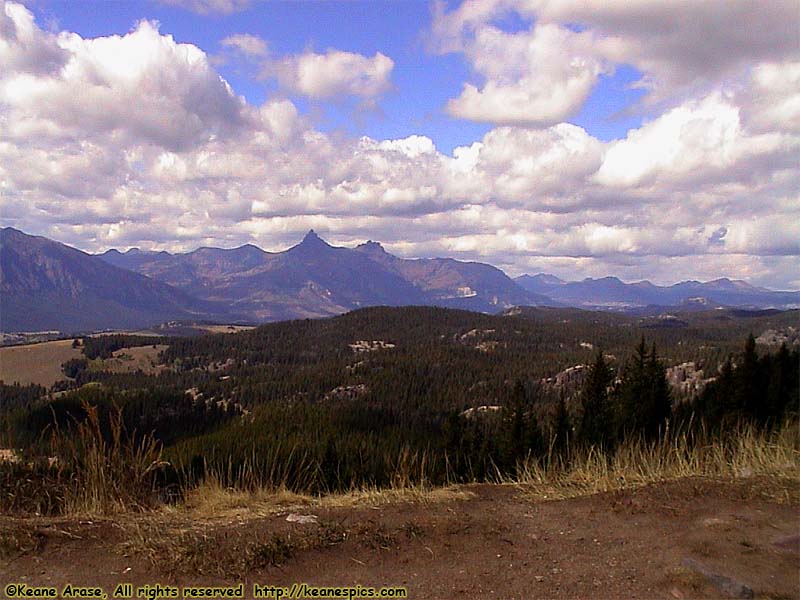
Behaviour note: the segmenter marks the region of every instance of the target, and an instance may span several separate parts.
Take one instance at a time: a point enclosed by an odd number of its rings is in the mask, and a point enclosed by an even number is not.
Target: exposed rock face
[[[396,344],[381,340],[360,340],[348,345],[357,354],[367,352],[372,352],[377,350],[394,348]]]
[[[581,388],[588,372],[588,365],[575,365],[564,370],[551,377],[545,378],[541,380],[541,384],[565,393],[567,397],[571,396]]]
[[[766,330],[755,339],[757,344],[772,346],[779,346],[784,343],[788,346],[796,345],[800,345],[800,329],[796,328],[790,326],[779,330],[770,329]]]
[[[693,397],[702,392],[706,385],[716,379],[716,377],[706,377],[703,369],[698,368],[695,362],[689,361],[666,369],[666,376],[669,383],[672,388],[679,396],[688,397]]]
[[[702,392],[706,385],[716,379],[716,377],[706,377],[703,369],[699,368],[695,362],[691,361],[666,368],[666,378],[677,398],[692,398]],[[564,393],[566,397],[570,397],[577,393],[581,388],[588,372],[588,365],[575,365],[564,370],[553,376],[542,379],[539,383]],[[607,355],[611,360],[614,355]],[[615,383],[619,382],[618,378]]]
[[[369,392],[369,388],[364,384],[355,384],[357,385],[338,386],[324,395],[324,400],[329,401],[333,400],[344,401],[348,401],[357,399],[365,395]]]
[[[502,410],[502,407],[498,405],[482,405],[477,407],[471,407],[460,413],[460,416],[467,419],[474,419],[484,415],[496,413]]]

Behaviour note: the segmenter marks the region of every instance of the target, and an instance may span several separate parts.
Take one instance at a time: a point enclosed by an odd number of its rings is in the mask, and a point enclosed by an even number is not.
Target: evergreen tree
[[[536,416],[534,408],[535,404],[530,406],[526,421],[525,437],[526,457],[539,457],[544,455],[546,447],[545,442],[539,422]]]
[[[646,425],[647,419],[646,415],[650,392],[649,371],[649,365],[645,340],[643,335],[632,357],[627,361],[622,371],[620,384],[615,395],[615,428],[617,435],[621,438],[631,433],[640,431]]]
[[[562,453],[568,448],[570,441],[570,431],[571,427],[570,420],[563,394],[559,399],[554,420],[553,433],[554,431],[554,448],[558,453]]]
[[[762,373],[768,374],[764,413],[760,421],[764,425],[774,426],[778,425],[793,407],[796,412],[799,401],[797,391],[797,375],[800,370],[797,359],[797,351],[790,353],[784,342],[774,356],[768,355],[762,358]]]
[[[594,361],[590,367],[584,384],[581,396],[583,412],[580,430],[580,441],[589,446],[609,447],[613,439],[612,422],[609,406],[609,396],[608,389],[613,380],[612,372],[605,360],[602,350],[597,353]]]
[[[518,461],[524,457],[526,450],[526,391],[522,381],[517,379],[508,400],[503,408],[503,421],[502,425],[504,442],[503,462],[509,468],[513,467]]]
[[[726,415],[736,412],[733,397],[735,387],[734,380],[734,371],[731,357],[729,355],[723,364],[715,381],[707,385],[694,404],[696,417],[714,432],[719,430]]]
[[[736,370],[735,379],[735,407],[745,418],[755,418],[762,412],[763,396],[763,390],[759,389],[759,363],[754,336],[751,332],[747,339],[741,361]]]
[[[522,380],[516,380],[508,401],[503,409],[502,430],[503,445],[504,449],[502,459],[505,466],[510,469],[514,468],[520,461],[532,456],[540,456],[544,450],[544,442],[534,408],[537,394],[531,394]]]
[[[655,344],[653,344],[646,368],[647,392],[647,400],[644,408],[646,412],[642,417],[642,424],[644,428],[644,432],[647,437],[654,438],[665,425],[672,413],[672,402],[669,384],[667,380],[665,367],[658,358]]]
[[[632,434],[636,435],[641,434],[649,438],[655,438],[671,414],[671,398],[665,368],[658,358],[655,343],[649,353],[643,336],[633,355],[626,364],[621,375],[621,381],[616,394],[616,408],[617,432],[620,438]]]

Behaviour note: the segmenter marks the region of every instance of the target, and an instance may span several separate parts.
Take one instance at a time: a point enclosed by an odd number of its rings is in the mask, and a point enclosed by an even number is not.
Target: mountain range
[[[707,309],[721,306],[751,308],[796,308],[800,303],[800,293],[774,291],[761,287],[755,287],[743,281],[721,278],[706,282],[690,280],[667,286],[660,286],[647,281],[626,283],[615,277],[587,278],[581,281],[565,281],[552,275],[540,274],[535,276],[523,275],[514,280],[528,291],[546,296],[559,303],[570,306],[591,309],[635,310],[647,307],[671,307],[680,306],[687,309]]]
[[[354,248],[336,247],[325,242],[312,229],[300,243],[282,252],[267,252],[251,244],[231,249],[205,247],[186,253],[153,252],[134,249],[93,255],[45,238],[28,235],[11,227],[0,230],[0,331],[57,330],[67,332],[148,326],[168,320],[209,320],[223,322],[261,322],[295,318],[325,317],[372,305],[432,305],[498,313],[513,306],[575,306],[589,308],[629,309],[651,305],[673,306],[682,304],[706,308],[716,305],[762,308],[767,307],[786,308],[800,305],[800,292],[775,292],[722,278],[709,283],[686,282],[666,287],[644,282],[627,284],[614,277],[568,282],[551,275],[522,276],[514,280],[492,265],[444,258],[402,259],[387,252],[378,242],[369,241]]]
[[[170,319],[183,319],[207,317],[226,309],[203,302],[172,286],[132,271],[115,267],[97,257],[49,239],[27,235],[15,229],[5,228],[0,231],[0,331],[29,331],[58,330],[67,332],[108,328],[131,328]]]

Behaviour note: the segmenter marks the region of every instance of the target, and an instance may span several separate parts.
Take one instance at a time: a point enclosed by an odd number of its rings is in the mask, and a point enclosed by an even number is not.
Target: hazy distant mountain
[[[532,292],[542,294],[568,305],[589,308],[614,308],[621,309],[650,306],[679,306],[705,308],[720,306],[762,308],[791,308],[800,306],[800,292],[781,292],[752,286],[743,281],[722,278],[708,282],[687,281],[669,286],[658,286],[646,281],[626,283],[615,277],[608,277],[597,279],[588,278],[581,281],[566,282],[550,275],[540,274],[535,276],[525,275],[514,279],[520,286]]]
[[[502,271],[490,265],[476,262],[464,262],[446,258],[420,259],[401,259],[387,252],[379,243],[370,241],[355,248],[376,262],[398,274],[424,292],[428,298],[428,303],[439,305],[489,312],[516,305],[556,305],[553,301],[545,296],[524,290]]]
[[[362,306],[381,305],[431,305],[454,306],[484,311],[497,311],[514,304],[535,304],[550,301],[522,289],[501,271],[488,265],[461,262],[450,259],[404,260],[386,253],[380,245],[372,242],[354,249],[331,246],[311,230],[299,244],[283,252],[269,253],[250,245],[228,250],[205,248],[182,254],[151,253],[107,252],[101,258],[165,282],[199,298],[228,303],[233,309],[260,321],[301,317],[315,317],[339,314]]]
[[[247,271],[262,264],[267,253],[251,244],[232,249],[223,249],[202,247],[190,253],[173,255],[167,252],[143,252],[137,249],[122,253],[116,250],[110,250],[99,256],[104,260],[122,268],[133,270],[183,289],[186,293],[204,295],[217,279],[224,276]]]
[[[211,308],[170,286],[134,272],[113,266],[97,257],[48,239],[27,235],[13,228],[0,229],[0,331],[60,330],[65,331],[93,330],[107,328],[125,328],[145,326],[171,319],[195,318],[206,315]]]
[[[282,252],[269,253],[251,244],[232,249],[202,248],[181,255],[132,249],[123,253],[112,249],[101,255],[90,255],[54,241],[5,228],[0,233],[0,329],[7,331],[56,330],[69,331],[139,327],[177,319],[272,321],[283,319],[330,316],[366,306],[433,305],[496,313],[513,306],[560,306],[647,311],[676,306],[691,310],[722,306],[757,308],[800,306],[800,292],[776,292],[723,278],[708,282],[687,281],[671,286],[656,286],[649,282],[625,283],[614,277],[570,282],[545,274],[518,277],[516,281],[491,265],[445,258],[403,259],[388,253],[378,242],[368,242],[355,248],[333,247],[311,230],[300,243]]]
[[[132,248],[124,253],[114,249],[109,250],[100,257],[107,262],[118,267],[130,270],[136,270],[141,264],[162,258],[167,258],[172,255],[164,251],[160,252],[144,251],[137,248]]]
[[[555,286],[564,285],[565,281],[556,276],[549,274],[541,273],[533,276],[526,274],[514,279],[518,284],[527,289],[534,289],[539,288],[543,289]]]

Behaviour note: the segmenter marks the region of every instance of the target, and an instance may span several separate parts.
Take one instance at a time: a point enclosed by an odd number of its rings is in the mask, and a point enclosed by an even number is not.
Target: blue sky
[[[434,141],[438,150],[450,154],[455,146],[470,144],[488,131],[492,125],[459,120],[450,116],[444,110],[447,100],[458,95],[465,80],[476,80],[467,62],[459,54],[438,55],[429,51],[432,8],[425,0],[322,2],[255,2],[244,11],[227,14],[197,14],[179,7],[152,1],[139,2],[120,0],[106,2],[72,0],[64,2],[37,2],[29,5],[40,21],[61,30],[65,29],[89,38],[126,33],[142,19],[159,21],[162,32],[172,35],[177,41],[194,44],[211,54],[221,52],[220,41],[231,35],[244,33],[258,36],[266,41],[271,52],[278,56],[299,53],[311,49],[320,53],[332,48],[369,56],[381,51],[393,59],[392,87],[374,110],[358,110],[357,103],[348,98],[330,102],[310,102],[301,96],[291,95],[294,102],[315,119],[318,127],[324,131],[342,130],[351,135],[367,135],[376,139],[399,138],[414,134],[426,135]],[[629,86],[642,76],[634,67],[622,66],[611,75],[602,77],[581,111],[569,120],[603,141],[624,137],[628,129],[641,125],[642,111],[635,104],[644,93]],[[255,68],[241,61],[221,65],[218,70],[238,94],[245,96],[250,103],[259,104],[276,91],[274,82],[257,80]],[[530,22],[512,14],[496,19],[507,31],[517,31],[530,26]]]
[[[251,242],[272,251],[287,248],[312,227],[332,243],[346,245],[372,239],[405,257],[447,256],[492,263],[512,274],[548,272],[569,280],[610,275],[662,283],[727,276],[774,288],[800,288],[800,53],[797,0],[710,0],[677,4],[667,0],[492,0],[320,2],[261,2],[254,0],[187,0],[107,1],[0,0],[0,222],[92,251],[133,247],[183,251],[206,245],[230,247]]]

